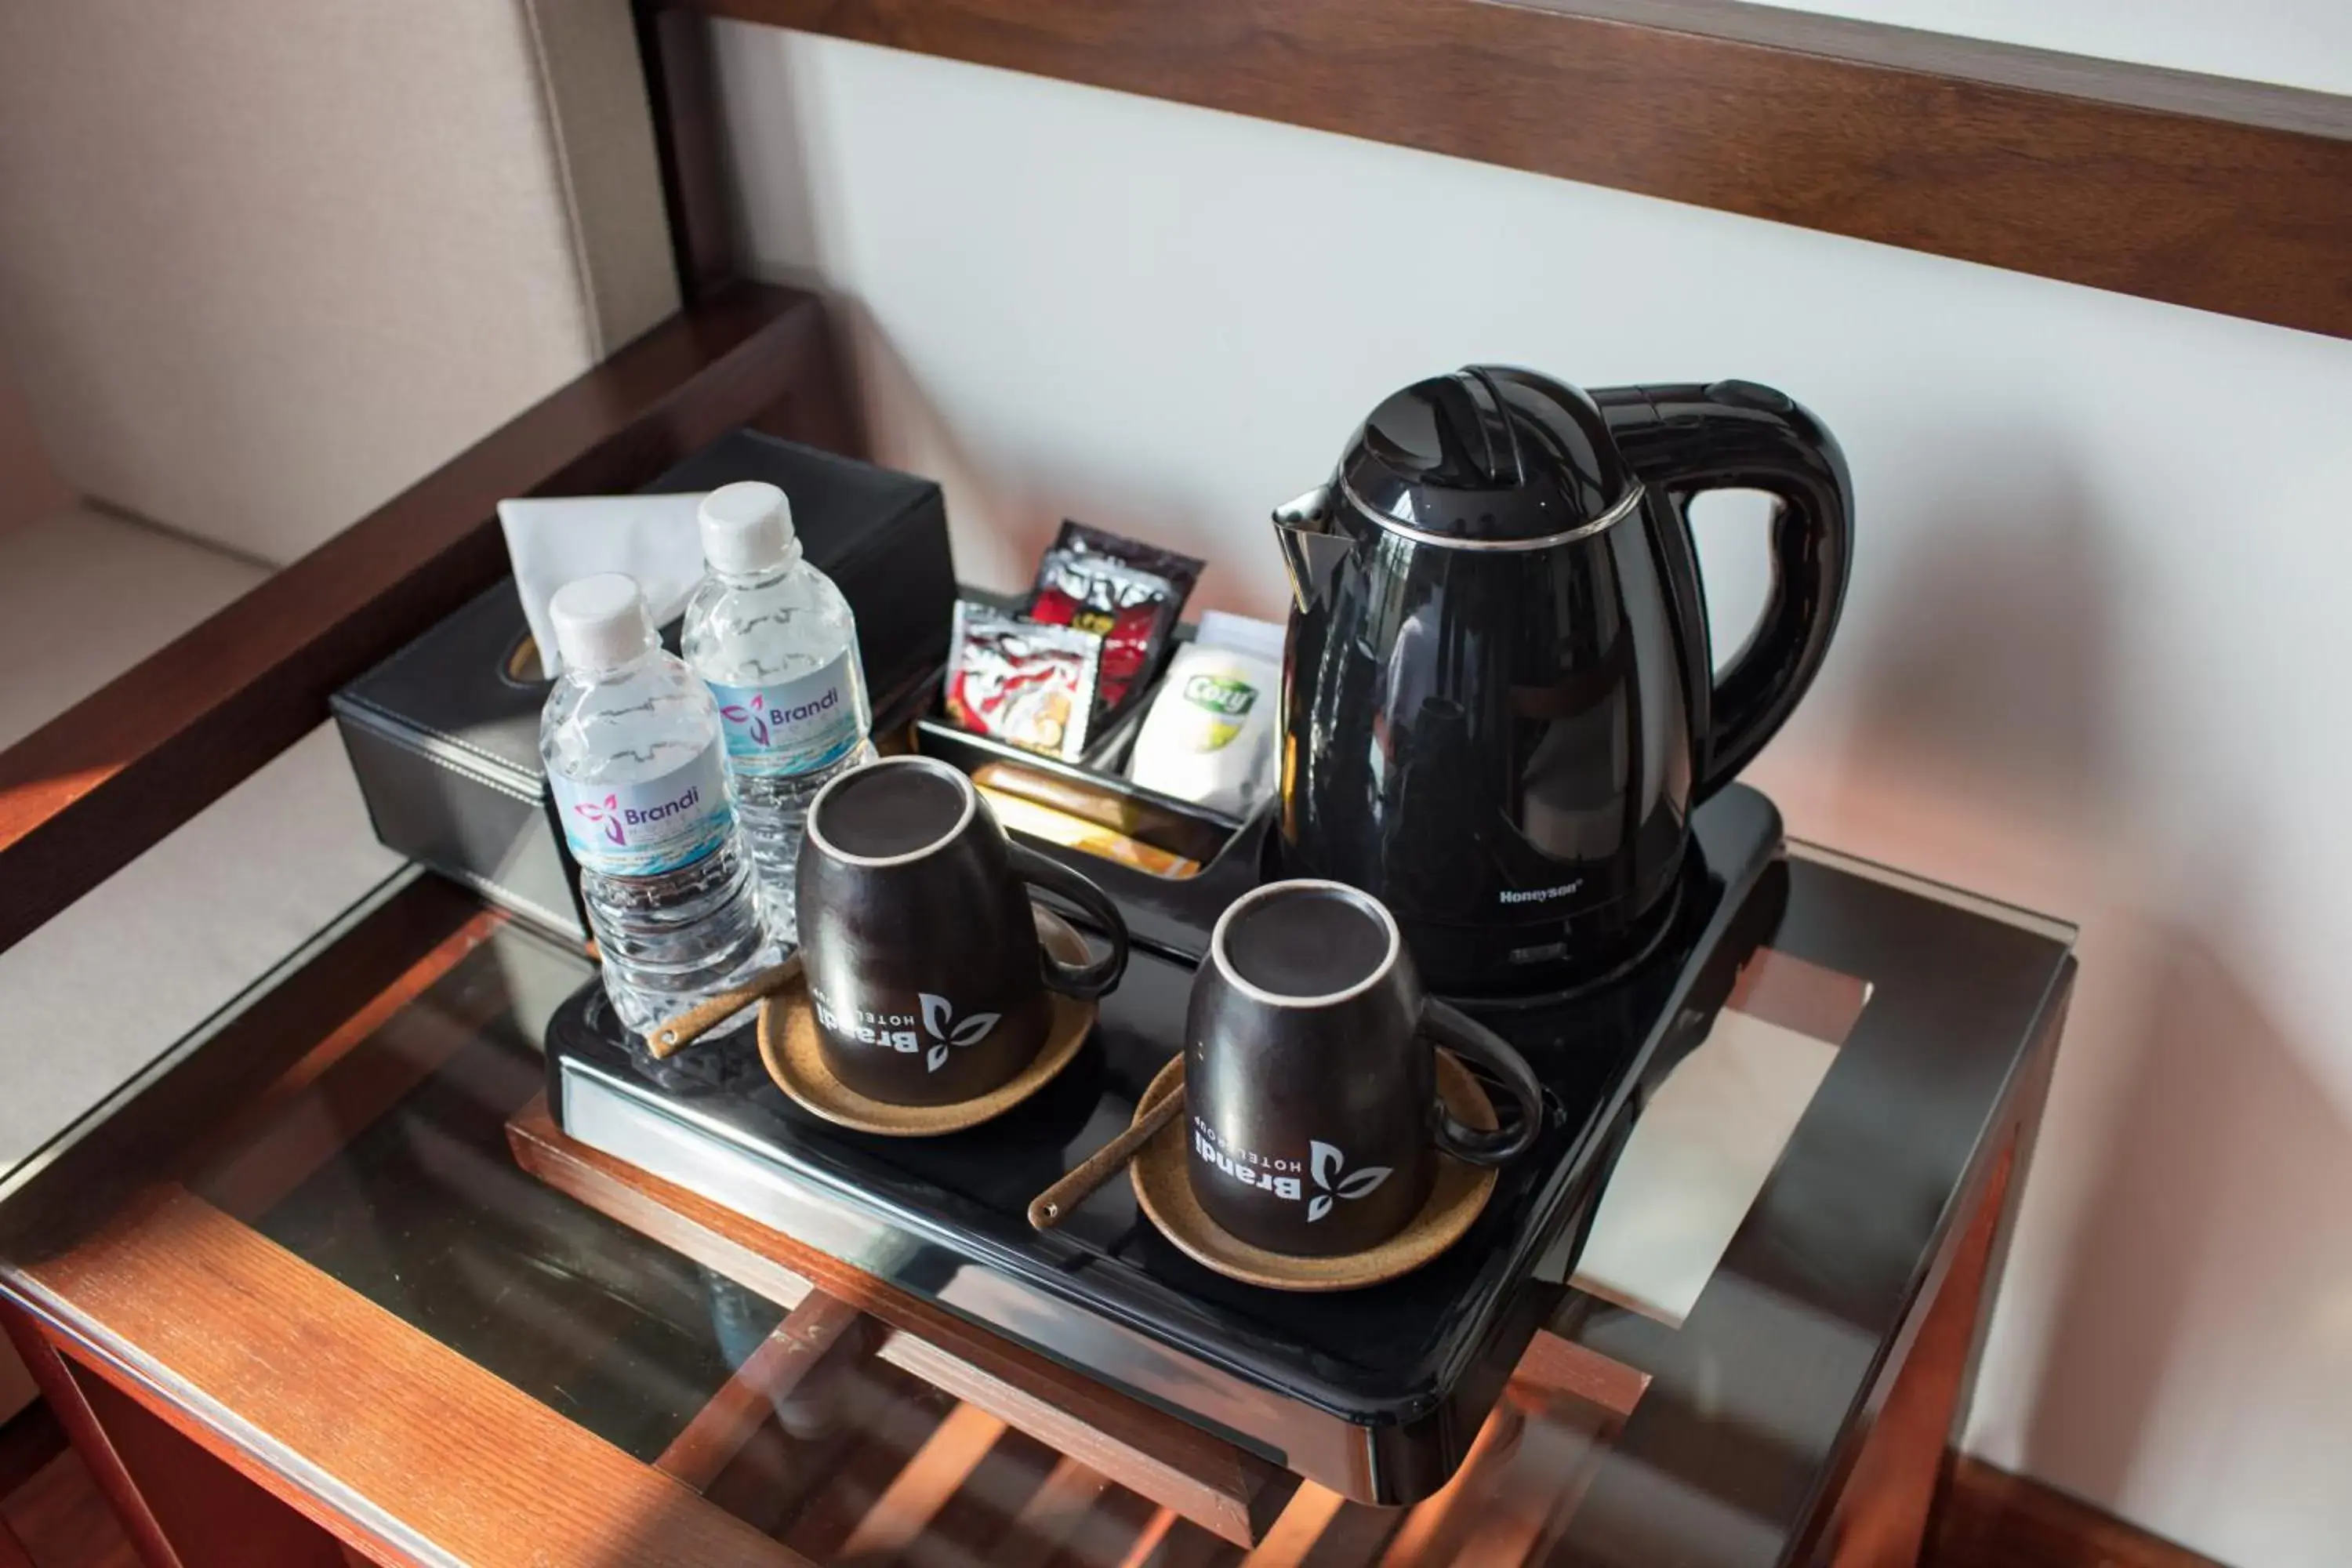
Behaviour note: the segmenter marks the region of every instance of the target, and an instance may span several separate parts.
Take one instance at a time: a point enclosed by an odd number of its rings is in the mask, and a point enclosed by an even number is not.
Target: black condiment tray
[[[940,718],[924,718],[914,726],[915,748],[970,773],[1014,773],[1024,782],[1012,792],[1127,835],[1145,844],[1198,861],[1205,872],[1249,825],[1242,819],[1134,784],[1099,758],[1074,764],[965,731]],[[1131,745],[1131,731],[1121,738]]]
[[[807,1114],[769,1082],[747,1029],[657,1064],[622,1031],[593,984],[567,1003],[549,1026],[550,1103],[572,1136],[742,1211],[877,1276],[1363,1501],[1402,1504],[1429,1494],[1452,1474],[1535,1331],[1559,1307],[1603,1174],[1643,1089],[1701,1039],[1744,961],[1773,929],[1782,886],[1779,814],[1759,793],[1733,785],[1694,814],[1695,847],[1664,931],[1647,962],[1608,986],[1549,998],[1461,999],[1517,1044],[1547,1085],[1549,1121],[1534,1152],[1504,1172],[1489,1206],[1461,1243],[1414,1275],[1329,1297],[1285,1294],[1226,1280],[1181,1254],[1139,1215],[1125,1181],[1110,1183],[1049,1234],[1026,1225],[1028,1200],[1126,1126],[1144,1085],[1179,1048],[1192,971],[1218,911],[1271,871],[1266,816],[1235,827],[1201,876],[1171,881],[1044,844],[1039,847],[1095,877],[1120,904],[1137,941],[1127,979],[1103,1004],[1094,1037],[1056,1082],[999,1121],[944,1139],[893,1140],[846,1131]]]
[[[1244,819],[1137,784],[1124,775],[1143,721],[1164,682],[1175,648],[1193,639],[1198,626],[1182,622],[1118,712],[1098,719],[1081,754],[1076,761],[1016,746],[993,736],[964,729],[949,716],[944,700],[945,671],[940,673],[929,710],[911,727],[915,747],[975,774],[987,766],[1018,775],[1024,782],[1013,792],[1207,867],[1218,859],[1247,825]],[[1013,599],[965,587],[961,596],[1016,610]]]

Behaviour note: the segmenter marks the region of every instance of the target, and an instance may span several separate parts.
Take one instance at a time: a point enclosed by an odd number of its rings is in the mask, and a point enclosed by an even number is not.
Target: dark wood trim
[[[646,79],[673,257],[682,300],[690,303],[739,274],[736,221],[723,153],[723,131],[718,120],[716,81],[707,25],[698,16],[669,7],[660,0],[632,0],[640,58]]]
[[[2221,1563],[2151,1534],[2052,1488],[1965,1456],[1954,1456],[1942,1488],[1930,1542],[1921,1560],[1929,1568],[2222,1568]]]
[[[805,292],[737,283],[716,291],[532,407],[339,535],[0,755],[0,948],[3,952],[327,719],[327,697],[499,577],[508,568],[493,510],[499,499],[531,493],[594,493],[633,489],[733,426],[749,422],[827,437],[850,427],[820,306]]]
[[[677,0],[707,14],[817,32],[1419,148],[2336,336],[2352,331],[2352,100],[1715,0]]]

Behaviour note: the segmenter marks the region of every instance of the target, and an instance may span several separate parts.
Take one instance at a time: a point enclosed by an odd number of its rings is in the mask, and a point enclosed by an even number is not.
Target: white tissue
[[[548,604],[558,588],[577,578],[605,572],[624,573],[637,581],[656,626],[677,616],[703,572],[696,514],[702,493],[510,500],[499,502],[498,510],[522,608],[538,648],[542,678],[551,679],[561,670]]]

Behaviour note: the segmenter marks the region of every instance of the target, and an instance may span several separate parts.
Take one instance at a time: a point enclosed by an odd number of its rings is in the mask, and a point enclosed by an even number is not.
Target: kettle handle
[[[1838,620],[1848,584],[1853,529],[1852,484],[1842,451],[1811,413],[1774,388],[1738,381],[1602,389],[1593,393],[1625,458],[1641,481],[1663,493],[1674,517],[1659,544],[1682,631],[1693,722],[1703,742],[1692,790],[1695,804],[1726,785],[1777,732],[1818,673]],[[1772,584],[1758,625],[1748,641],[1719,676],[1714,676],[1703,595],[1686,510],[1692,496],[1717,488],[1769,491],[1779,500],[1771,529]]]

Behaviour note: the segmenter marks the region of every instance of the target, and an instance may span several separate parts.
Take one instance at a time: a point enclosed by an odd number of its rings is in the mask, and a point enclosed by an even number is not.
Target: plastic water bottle
[[[558,591],[550,605],[562,670],[543,710],[540,745],[554,802],[581,874],[582,893],[603,960],[604,986],[622,1022],[639,1033],[781,959],[761,921],[751,865],[739,837],[723,767],[719,718],[712,698],[679,660],[660,648],[636,583],[623,574],[602,574],[574,581]]]
[[[698,520],[708,574],[688,603],[682,647],[688,664],[707,684],[719,712],[739,816],[774,932],[795,942],[794,875],[809,804],[826,781],[877,756],[868,738],[871,718],[852,610],[835,583],[803,558],[784,492],[764,482],[737,482],[711,491],[699,506]]]

